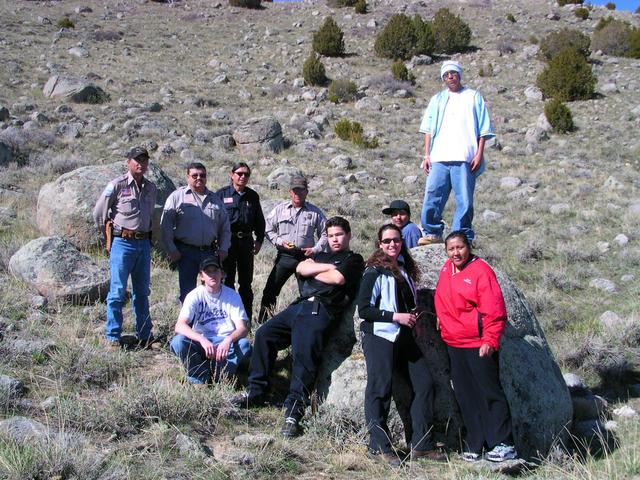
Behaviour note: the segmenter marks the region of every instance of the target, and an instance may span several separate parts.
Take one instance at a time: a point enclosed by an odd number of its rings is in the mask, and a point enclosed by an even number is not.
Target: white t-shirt
[[[234,320],[240,320],[247,322],[248,318],[239,295],[236,291],[223,285],[219,294],[210,294],[203,285],[199,285],[185,297],[180,313],[180,318],[187,318],[190,325],[195,331],[208,337],[215,336],[226,336],[235,330]]]
[[[458,92],[448,92],[448,100],[444,112],[444,116],[440,128],[436,137],[431,139],[433,143],[430,156],[432,162],[446,162],[459,161],[470,162],[477,151],[478,141],[476,134],[474,108],[475,102],[475,91],[465,88]]]

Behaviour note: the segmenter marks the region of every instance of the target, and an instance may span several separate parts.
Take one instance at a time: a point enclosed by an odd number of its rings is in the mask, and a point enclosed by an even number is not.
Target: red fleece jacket
[[[503,296],[494,272],[488,264],[477,257],[473,257],[461,271],[457,271],[450,260],[447,260],[441,270],[435,294],[436,313],[440,321],[441,336],[447,345],[459,348],[477,348],[486,343],[498,351],[500,338],[505,327],[507,315]]]

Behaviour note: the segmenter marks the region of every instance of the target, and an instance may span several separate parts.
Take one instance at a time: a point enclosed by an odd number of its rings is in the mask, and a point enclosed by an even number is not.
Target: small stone
[[[636,419],[638,416],[638,414],[634,409],[627,405],[620,407],[613,410],[613,414],[621,418],[628,419]]]
[[[488,223],[490,223],[498,220],[502,218],[503,216],[502,214],[488,209],[485,209],[482,214],[483,220]]]
[[[607,328],[612,329],[620,325],[621,320],[617,313],[610,311],[606,311],[601,314],[599,319],[602,325]]]
[[[85,58],[89,57],[89,53],[88,50],[82,47],[73,47],[69,49],[66,52],[73,56],[80,58]]]
[[[274,442],[274,438],[272,436],[265,434],[250,434],[246,433],[234,437],[233,441],[235,445],[239,447],[260,448],[260,449],[272,444]]]
[[[543,95],[540,89],[534,86],[530,86],[525,89],[524,93],[527,100],[534,101],[542,101],[543,99]]]
[[[597,248],[600,253],[604,253],[608,252],[610,248],[610,244],[607,242],[601,241],[596,243]]]
[[[522,180],[516,177],[511,176],[507,176],[500,179],[500,186],[503,190],[504,189],[512,190],[518,187],[522,184]]]
[[[606,82],[600,87],[600,91],[603,93],[619,93],[618,87],[617,86],[615,82]]]
[[[12,398],[16,398],[22,396],[26,391],[24,384],[19,380],[9,376],[0,374],[0,399]]]
[[[341,170],[350,169],[353,167],[353,162],[351,158],[345,155],[339,155],[330,160],[329,164],[333,167],[337,169],[343,169]]]
[[[216,84],[224,84],[229,82],[229,80],[226,74],[220,74],[213,79],[213,83]]]
[[[587,388],[587,387],[583,380],[577,375],[573,373],[564,373],[563,377],[568,389],[571,391],[576,390],[582,390]]]
[[[567,203],[559,203],[553,205],[549,208],[549,212],[554,215],[559,215],[570,212],[570,205]]]
[[[595,278],[590,281],[589,285],[592,287],[607,293],[615,293],[617,289],[615,284],[611,281],[607,279],[599,278]]]
[[[614,242],[620,247],[625,247],[629,242],[629,238],[624,234],[619,234],[614,237]]]
[[[631,274],[624,274],[626,275],[622,275],[620,279],[621,279],[622,282],[627,283],[631,282],[635,280],[635,275]]]
[[[304,78],[295,78],[293,81],[293,86],[296,88],[300,88],[304,87],[305,83]]]
[[[418,180],[418,176],[416,175],[410,175],[403,178],[402,183],[408,185],[415,184]]]

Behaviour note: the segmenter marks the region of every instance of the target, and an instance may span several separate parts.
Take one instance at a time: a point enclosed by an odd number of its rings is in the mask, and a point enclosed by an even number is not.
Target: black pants
[[[289,393],[285,401],[285,416],[291,416],[299,420],[303,416],[316,380],[317,369],[320,362],[326,333],[331,329],[333,318],[321,304],[304,300],[292,305],[273,317],[256,331],[253,350],[249,368],[248,385],[249,395],[264,395],[269,385],[269,375],[273,368],[278,351],[286,348],[291,344],[292,362],[291,378]]]
[[[249,234],[241,238],[232,235],[231,244],[227,257],[223,263],[223,267],[226,275],[225,285],[231,288],[235,289],[236,271],[237,273],[238,286],[238,291],[249,320],[249,326],[251,325],[253,302],[254,297],[252,288],[252,284],[254,267],[254,256],[253,252],[254,244],[253,237]]]
[[[501,443],[513,445],[511,418],[507,402],[499,381],[498,360],[497,352],[488,357],[479,357],[479,348],[457,348],[448,346],[453,386],[456,399],[459,405],[467,433],[464,447],[466,451],[481,453],[484,446],[490,449]]]
[[[387,424],[392,394],[393,373],[408,377],[414,393],[410,409],[412,429],[411,448],[422,451],[430,450],[434,448],[430,431],[433,419],[433,381],[426,361],[416,344],[409,329],[402,327],[401,332],[395,343],[369,333],[364,334],[362,343],[367,369],[367,384],[365,392],[365,418],[370,436],[369,447],[372,451],[388,453],[392,451],[390,436]]]
[[[303,254],[290,254],[285,252],[279,251],[272,269],[266,283],[263,291],[258,322],[263,324],[269,317],[276,306],[277,298],[280,293],[282,288],[290,277],[295,274],[296,268],[299,262],[305,258]],[[302,282],[297,278],[299,291],[302,287]]]

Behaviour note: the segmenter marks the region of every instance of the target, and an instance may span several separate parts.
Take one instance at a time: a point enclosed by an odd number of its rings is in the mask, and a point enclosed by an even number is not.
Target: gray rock
[[[278,168],[269,174],[267,178],[267,183],[270,189],[281,189],[287,191],[289,187],[292,177],[303,175],[301,171],[293,167],[283,166]]]
[[[634,419],[638,418],[638,412],[631,407],[627,405],[622,406],[617,408],[613,410],[613,414],[620,418],[629,419]]]
[[[36,220],[39,229],[44,235],[65,237],[80,248],[100,245],[103,237],[101,229],[94,224],[92,213],[94,205],[108,183],[126,171],[125,161],[112,164],[82,167],[61,176],[53,182],[43,185],[38,196]],[[160,237],[159,223],[164,203],[169,194],[175,189],[175,185],[155,163],[150,163],[146,178],[155,183],[158,190],[153,222],[153,237],[156,242]]]
[[[536,123],[536,128],[545,132],[550,133],[553,131],[553,128],[549,122],[545,114],[541,113],[538,117],[538,119]]]
[[[625,186],[618,180],[613,176],[609,176],[605,181],[603,185],[604,188],[612,190],[621,190],[625,189]]]
[[[432,57],[428,55],[420,55],[416,56],[413,56],[406,66],[408,67],[406,68],[412,69],[416,67],[416,66],[425,65],[429,65],[434,62],[433,61]]]
[[[236,144],[231,134],[224,134],[215,137],[211,139],[211,143],[214,148],[221,150],[230,151],[234,148]]]
[[[626,274],[621,276],[621,281],[625,283],[631,282],[635,280],[635,275],[631,274]]]
[[[607,279],[599,278],[595,278],[590,281],[589,286],[598,290],[608,293],[615,293],[617,289],[615,284],[611,281]]]
[[[619,327],[621,324],[621,319],[617,313],[608,310],[602,313],[599,318],[600,323],[605,327],[609,329],[613,329]]]
[[[265,151],[271,153],[277,153],[284,148],[284,142],[280,123],[274,117],[262,117],[260,118],[253,118],[248,120],[237,128],[233,133],[233,137],[240,151],[247,154],[256,153],[260,151]]]
[[[538,322],[519,289],[499,270],[497,274],[504,295],[508,313],[508,323],[501,342],[500,355],[500,379],[511,411],[516,447],[523,459],[535,458],[548,453],[554,441],[567,439],[566,426],[570,424],[572,417],[572,405],[568,389]],[[449,363],[446,348],[435,327],[435,315],[433,305],[433,294],[440,269],[446,258],[442,246],[415,247],[411,252],[421,269],[422,279],[418,293],[418,304],[423,313],[414,331],[417,342],[428,361],[435,384],[434,435],[436,440],[445,442],[450,448],[457,449],[460,443],[458,435],[462,422],[450,384]],[[365,366],[361,354],[354,354],[332,373],[330,386],[326,398],[327,408],[348,412],[350,419],[363,422],[362,404],[366,377]],[[394,400],[401,418],[405,420],[410,397],[406,386],[396,385],[394,393]]]
[[[10,439],[21,445],[37,445],[41,446],[44,444],[53,443],[57,444],[59,448],[63,449],[81,448],[85,442],[83,437],[76,433],[60,432],[55,428],[21,416],[16,416],[0,421],[0,435]]]
[[[629,238],[624,234],[619,234],[615,236],[617,237],[614,237],[614,241],[619,247],[623,247],[627,246],[629,242]]]
[[[629,213],[633,214],[634,215],[640,215],[640,202],[636,202],[629,205],[628,209]]]
[[[229,80],[226,74],[220,74],[213,79],[213,83],[216,84],[225,84],[229,82]]]
[[[341,154],[331,159],[329,163],[333,168],[338,169],[345,170],[353,168],[353,161],[349,156]]]
[[[89,51],[86,49],[82,47],[78,46],[68,49],[67,52],[71,55],[80,58],[85,58],[89,57]]]
[[[19,380],[12,377],[6,375],[0,374],[0,405],[6,404],[6,400],[13,399],[20,397],[24,395],[26,391],[24,384]]]
[[[366,25],[368,27],[366,28],[374,29],[376,28],[378,24],[376,20],[374,19],[372,19],[368,21]]]
[[[274,442],[274,438],[270,435],[260,433],[254,434],[245,433],[237,436],[233,438],[233,444],[239,447],[250,448],[257,448],[262,449],[270,445]]]
[[[363,110],[378,111],[382,110],[382,106],[378,100],[374,98],[370,97],[363,97],[355,103],[354,107],[358,110]]]
[[[529,145],[536,145],[543,140],[548,140],[548,133],[544,130],[535,126],[527,129],[525,136],[525,142]]]
[[[56,130],[57,134],[69,140],[72,140],[81,137],[84,126],[81,122],[73,122],[71,123],[63,123],[59,124]]]
[[[488,223],[490,223],[498,220],[502,218],[503,214],[487,209],[485,209],[482,214],[483,220]]]
[[[41,355],[48,357],[57,349],[55,342],[48,340],[30,340],[17,338],[12,340],[6,339],[2,347],[12,355],[26,355],[30,356]]]
[[[575,391],[579,391],[587,389],[587,386],[582,379],[577,375],[573,373],[566,373],[562,375],[567,387],[572,394]]]
[[[410,185],[415,184],[418,180],[419,177],[416,175],[411,175],[407,176],[402,179],[402,183],[405,185]]]
[[[610,249],[610,243],[601,241],[596,243],[597,248],[600,253],[605,253],[609,251]]]
[[[543,99],[543,95],[541,91],[538,87],[533,86],[529,86],[524,90],[524,94],[527,100],[532,101],[542,101]]]
[[[554,215],[561,215],[569,212],[571,209],[570,205],[567,203],[556,203],[558,204],[554,204],[549,207],[549,212]]]
[[[18,250],[11,258],[9,262],[9,269],[11,273],[52,301],[62,301],[77,304],[93,303],[98,300],[105,300],[109,287],[109,267],[105,264],[98,264],[90,257],[82,253],[69,241],[60,237],[42,237],[31,241]]]
[[[540,48],[539,45],[531,45],[524,47],[519,57],[526,60],[535,57],[538,53]]]
[[[65,77],[57,75],[53,75],[47,81],[43,89],[43,94],[49,98],[60,98],[64,100],[72,101],[78,103],[96,103],[96,99],[105,98],[106,94],[101,88],[94,85],[88,80],[76,77]]]
[[[500,180],[500,187],[503,189],[512,190],[518,187],[522,184],[522,180],[517,177],[508,176],[506,177],[502,177]]]
[[[12,150],[9,146],[2,142],[0,142],[0,166],[5,166],[12,162],[14,159],[13,155]]]
[[[607,94],[608,93],[619,93],[619,91],[617,85],[615,81],[609,81],[611,82],[606,82],[601,85],[599,89],[601,93]]]
[[[182,456],[194,459],[202,459],[213,456],[213,454],[210,449],[191,437],[183,434],[177,434],[175,442],[178,450]]]

